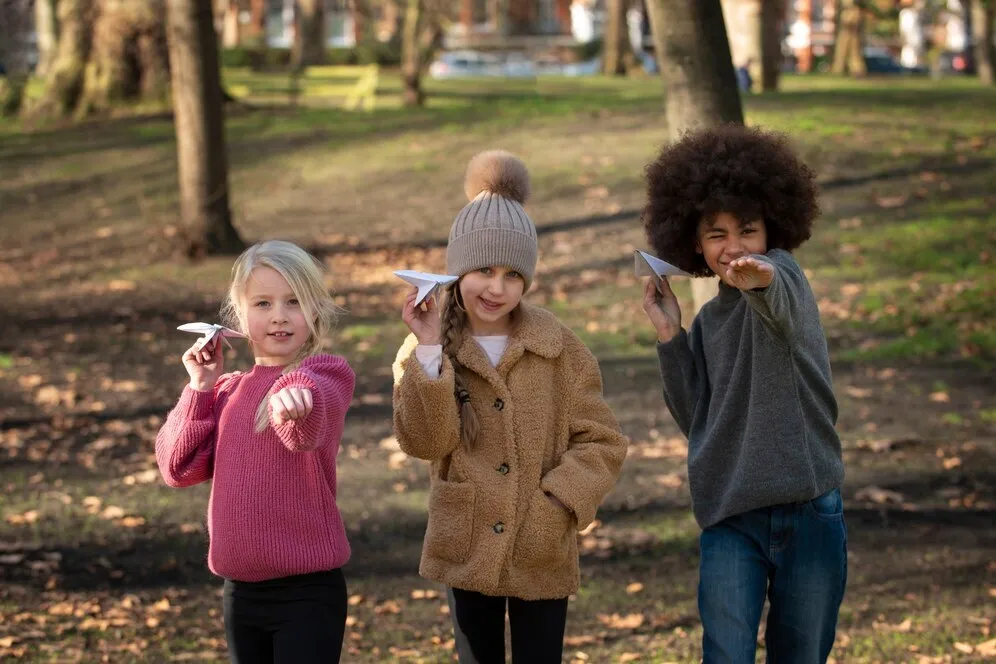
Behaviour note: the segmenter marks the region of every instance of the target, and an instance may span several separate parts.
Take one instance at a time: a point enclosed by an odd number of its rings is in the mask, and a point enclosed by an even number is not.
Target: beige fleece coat
[[[550,312],[523,303],[521,321],[497,367],[493,367],[476,341],[467,334],[456,354],[482,429],[471,450],[460,441],[460,415],[454,395],[454,369],[445,355],[439,379],[429,379],[415,355],[416,340],[412,334],[404,343],[394,365],[394,428],[402,451],[432,462],[428,517],[420,567],[421,576],[450,586],[496,596],[510,596],[529,600],[563,598],[578,590],[579,566],[576,532],[593,522],[597,507],[616,482],[628,445],[602,395],[602,381],[596,359],[577,337]],[[573,515],[549,499],[547,491],[569,507]]]

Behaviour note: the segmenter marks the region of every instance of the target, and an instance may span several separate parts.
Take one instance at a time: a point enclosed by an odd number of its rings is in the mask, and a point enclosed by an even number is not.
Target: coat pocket
[[[470,552],[475,502],[475,490],[473,484],[466,482],[453,482],[434,480],[430,489],[427,527],[424,544],[426,556],[460,564],[466,560]]]
[[[573,517],[562,508],[554,503],[542,490],[537,489],[531,497],[527,510],[522,519],[517,535],[512,564],[522,568],[556,567],[563,563],[571,551],[571,540],[577,536]]]

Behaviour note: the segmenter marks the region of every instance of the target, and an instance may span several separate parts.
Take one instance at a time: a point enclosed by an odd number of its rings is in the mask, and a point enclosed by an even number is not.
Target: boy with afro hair
[[[767,662],[801,664],[825,662],[832,647],[847,574],[847,535],[839,489],[844,476],[828,350],[816,302],[804,272],[790,252],[809,238],[812,224],[819,211],[814,173],[793,153],[783,136],[760,129],[729,125],[694,132],[665,147],[646,172],[649,198],[643,217],[649,241],[658,256],[697,276],[718,275],[720,293],[705,305],[685,333],[677,300],[666,282],[661,292],[648,280],[643,306],[658,334],[657,350],[667,406],[689,441],[688,473],[694,513],[701,529],[698,603],[703,626],[704,664],[719,662],[754,663],[759,624],[766,595],[771,603],[766,628]]]

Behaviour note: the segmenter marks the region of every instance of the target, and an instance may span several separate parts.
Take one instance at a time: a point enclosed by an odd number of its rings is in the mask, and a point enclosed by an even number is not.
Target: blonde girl
[[[346,585],[340,568],[349,560],[350,548],[336,500],[336,456],[354,387],[354,374],[344,358],[319,353],[323,339],[333,323],[336,308],[325,286],[322,263],[289,242],[267,241],[249,248],[236,261],[223,314],[226,324],[248,336],[255,362],[250,371],[224,373],[225,358],[219,340],[201,349],[197,343],[181,356],[190,380],[157,436],[156,459],[167,485],[181,488],[212,480],[208,517],[210,571],[224,578],[224,620],[232,663],[300,663],[339,661],[346,616]]]

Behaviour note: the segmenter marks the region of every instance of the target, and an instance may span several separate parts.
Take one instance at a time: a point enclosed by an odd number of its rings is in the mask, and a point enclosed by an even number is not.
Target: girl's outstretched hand
[[[424,302],[425,308],[414,304],[419,290],[415,288],[408,296],[405,301],[402,314],[403,320],[422,345],[434,345],[440,343],[441,323],[435,297],[430,297]]]
[[[644,310],[657,332],[658,340],[666,344],[681,331],[681,311],[676,297],[671,289],[667,279],[662,280],[664,292],[660,293],[652,279],[646,279],[643,306]]]
[[[273,424],[280,425],[289,421],[302,419],[312,412],[313,406],[313,397],[310,389],[299,387],[288,387],[279,391],[270,397],[270,404]]]
[[[741,290],[747,290],[765,288],[771,284],[774,274],[774,267],[770,264],[751,256],[745,256],[731,261],[724,280],[730,285]]]
[[[202,348],[200,339],[184,353],[182,357],[183,364],[190,378],[189,386],[196,391],[211,391],[224,371],[224,353],[221,346],[222,342],[221,335],[218,336]]]

